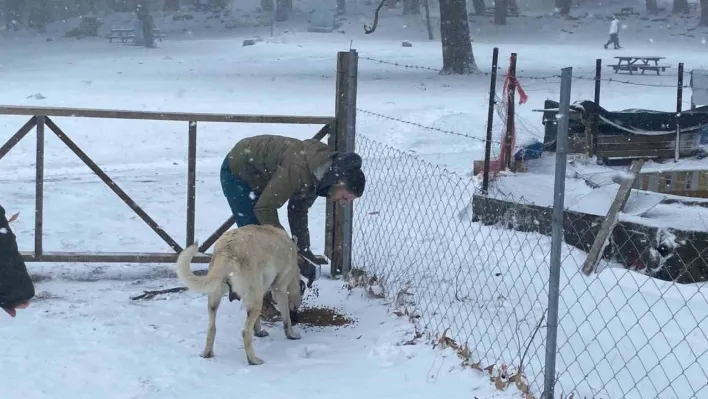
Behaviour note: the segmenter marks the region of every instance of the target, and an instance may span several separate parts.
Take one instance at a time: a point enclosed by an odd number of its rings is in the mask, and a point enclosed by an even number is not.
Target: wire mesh
[[[690,232],[621,221],[616,224],[608,239],[608,244],[599,263],[598,273],[586,276],[580,271],[587,254],[574,247],[589,248],[596,236],[603,218],[590,215],[577,215],[570,223],[566,215],[565,241],[571,250],[563,261],[561,281],[558,352],[558,383],[563,390],[577,392],[580,397],[641,398],[708,398],[708,303],[704,285],[695,283],[708,278],[708,233]]]
[[[478,193],[472,180],[361,135],[357,140],[357,151],[364,159],[367,175],[367,194],[355,203],[353,253],[353,266],[378,279],[392,305],[406,310],[428,334],[450,337],[464,348],[467,362],[508,379],[520,372],[528,384],[528,393],[538,398],[542,393],[547,329],[544,319],[547,311],[552,219],[551,209],[494,187],[486,197]],[[577,212],[578,195],[567,189],[564,217],[564,241],[562,245],[556,371],[556,398],[707,398],[708,392],[708,302],[705,285],[708,276],[708,201],[666,198],[637,214],[624,213],[613,227],[595,273],[586,276],[581,270],[605,217]],[[605,190],[618,183],[609,177],[621,174],[616,168],[595,166],[596,173],[577,170],[570,161],[568,178],[584,179],[587,186]],[[506,129],[506,108],[498,96],[493,131],[492,159]],[[606,84],[623,84],[677,89],[675,85],[601,79]],[[429,129],[419,124],[360,109],[363,114]],[[533,130],[517,114],[514,123],[523,135]],[[559,76],[517,78],[559,83]],[[702,177],[690,179],[705,188],[708,172],[697,172]],[[478,138],[455,132],[429,128],[433,132]],[[575,76],[575,80],[595,80],[591,77]],[[409,65],[385,62],[394,66],[415,68]],[[506,174],[498,179],[508,179],[520,175]]]
[[[520,232],[509,228],[510,219],[488,227],[472,221],[472,201],[474,186],[471,181],[439,167],[365,137],[358,138],[357,152],[364,158],[367,174],[367,193],[355,204],[353,252],[353,266],[376,278],[382,283],[386,297],[413,315],[425,331],[445,335],[468,347],[470,360],[481,367],[496,366],[513,376],[521,365],[524,352],[523,366],[532,390],[540,392],[543,374],[544,334],[536,330],[546,311],[550,238],[541,234]],[[522,204],[524,199],[508,199]]]

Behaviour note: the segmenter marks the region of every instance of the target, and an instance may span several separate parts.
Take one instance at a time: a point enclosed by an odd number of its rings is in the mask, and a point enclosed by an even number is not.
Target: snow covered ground
[[[229,113],[331,115],[334,111],[334,75],[336,52],[355,47],[360,53],[357,128],[369,178],[367,193],[357,206],[354,262],[385,277],[390,299],[409,283],[412,296],[403,303],[421,314],[420,322],[433,335],[450,328],[447,335],[470,346],[473,362],[515,366],[527,345],[526,370],[534,393],[540,393],[545,333],[532,334],[546,306],[550,238],[480,226],[460,216],[477,182],[467,177],[473,161],[483,159],[489,76],[441,77],[434,70],[441,66],[439,41],[425,41],[421,25],[386,17],[375,35],[363,36],[360,19],[348,22],[344,34],[312,34],[281,25],[270,38],[267,27],[173,33],[154,50],[109,43],[102,39],[64,39],[54,36],[9,35],[0,40],[0,104]],[[192,293],[172,295],[161,301],[135,302],[128,297],[143,290],[178,285],[168,265],[30,265],[32,273],[52,278],[38,283],[41,300],[0,328],[0,341],[13,343],[0,373],[11,398],[94,397],[100,388],[107,398],[190,398],[207,389],[218,397],[240,393],[281,397],[426,397],[456,398],[519,397],[518,391],[497,392],[481,372],[457,370],[459,359],[451,352],[440,352],[424,345],[398,346],[412,337],[413,326],[387,313],[384,305],[341,288],[342,283],[321,279],[317,304],[336,306],[359,321],[354,327],[305,332],[302,342],[285,341],[278,327],[255,347],[268,364],[261,368],[246,367],[239,333],[243,312],[232,304],[221,307],[215,360],[198,358],[206,326],[206,298]],[[557,393],[575,391],[577,397],[627,397],[698,398],[705,394],[707,312],[703,286],[675,286],[612,267],[591,278],[576,274],[586,254],[564,247]],[[533,25],[538,35],[509,35],[480,21],[473,48],[481,71],[490,69],[492,48],[499,45],[502,73],[511,52],[519,53],[518,75],[530,102],[517,108],[519,141],[542,137],[541,114],[530,111],[559,96],[559,68],[573,66],[575,75],[572,100],[592,99],[594,60],[621,54],[660,54],[674,68],[665,76],[611,76],[622,81],[674,85],[676,64],[684,61],[687,70],[708,66],[700,31],[692,38],[630,33],[621,51],[604,50],[606,22],[583,22],[582,38],[560,32],[573,22],[542,17],[509,26],[512,31]],[[54,118],[58,125],[180,243],[184,242],[187,123]],[[165,251],[170,249],[48,131],[45,182],[45,251]],[[197,172],[197,237],[203,240],[229,216],[216,176],[226,151],[240,138],[265,132],[303,138],[311,136],[320,126],[237,125],[200,123]],[[0,199],[9,213],[22,212],[14,227],[23,251],[33,248],[34,144],[32,133],[0,161]],[[675,89],[602,82],[602,107],[671,110],[675,105]],[[324,203],[318,200],[310,214],[314,252],[322,252]],[[0,117],[0,143],[26,122],[26,117]],[[458,134],[450,134],[371,115],[368,111]],[[264,39],[253,47],[241,47],[242,39],[258,35]],[[533,182],[539,188],[553,186],[551,174]],[[399,39],[411,39],[413,48],[402,48]],[[386,62],[433,68],[403,68]]]

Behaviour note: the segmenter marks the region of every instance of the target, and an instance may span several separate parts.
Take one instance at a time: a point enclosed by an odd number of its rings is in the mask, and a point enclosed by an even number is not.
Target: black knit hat
[[[342,181],[345,185],[349,191],[350,191],[358,197],[362,196],[364,192],[365,186],[366,181],[365,176],[361,168],[354,168],[356,169],[351,169],[345,172],[344,180],[343,178]]]
[[[337,152],[332,155],[332,161],[331,165],[324,175],[319,183],[318,190],[318,195],[323,197],[328,195],[331,187],[338,183],[342,182],[353,193],[359,197],[363,194],[365,183],[365,177],[363,171],[361,170],[362,160],[360,156],[353,152]]]

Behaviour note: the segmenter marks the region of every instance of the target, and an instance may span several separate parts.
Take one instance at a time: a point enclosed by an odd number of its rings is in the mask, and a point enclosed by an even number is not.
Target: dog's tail
[[[204,293],[214,292],[223,284],[225,275],[225,269],[216,258],[216,254],[212,259],[210,270],[205,276],[198,276],[193,273],[191,269],[191,262],[193,258],[198,252],[198,248],[197,244],[193,244],[183,250],[178,257],[177,264],[177,275],[186,285],[191,290]]]

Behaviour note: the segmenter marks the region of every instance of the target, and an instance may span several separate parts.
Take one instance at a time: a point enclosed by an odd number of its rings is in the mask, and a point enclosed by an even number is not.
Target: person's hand
[[[15,308],[4,308],[2,309],[10,315],[10,316],[14,318],[16,315],[16,309],[26,309],[30,304],[30,302],[28,301],[24,303],[14,307]]]

